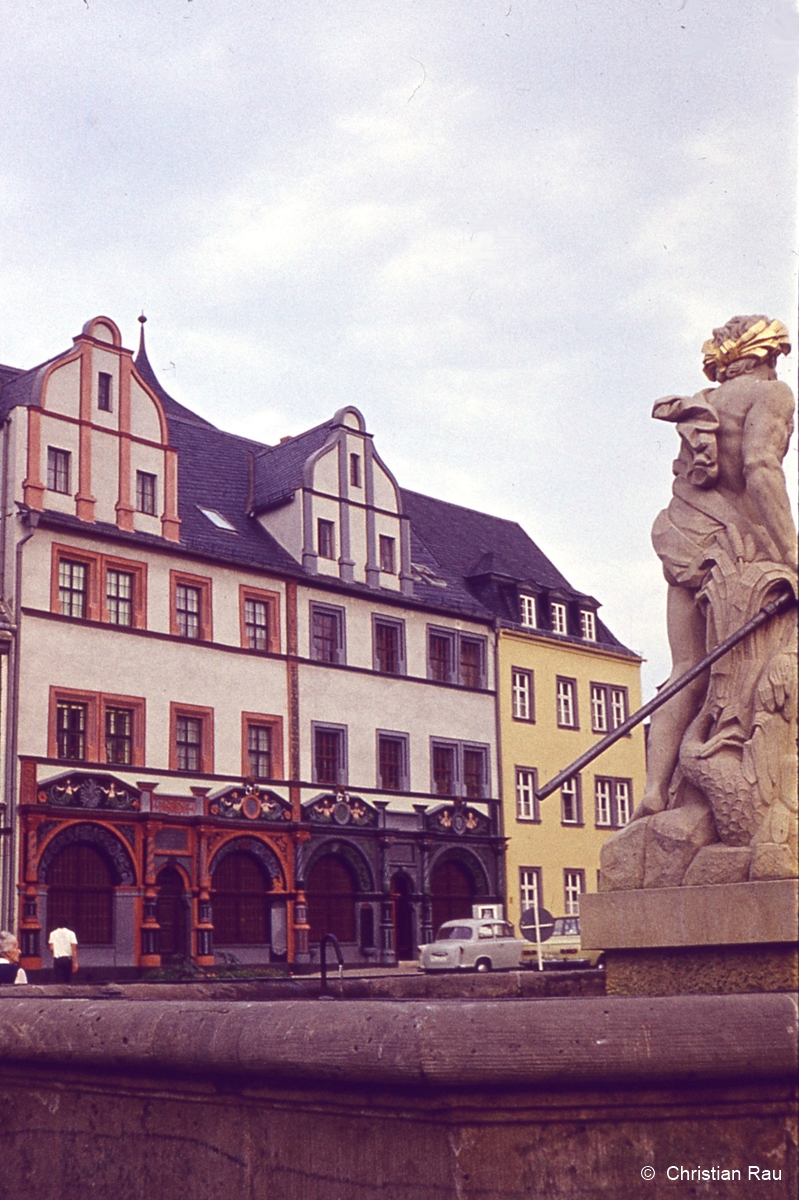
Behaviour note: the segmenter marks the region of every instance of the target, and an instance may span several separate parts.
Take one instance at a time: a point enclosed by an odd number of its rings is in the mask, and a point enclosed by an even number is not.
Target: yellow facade
[[[575,793],[564,798],[560,790],[536,804],[532,798],[530,771],[540,788],[601,738],[603,722],[609,731],[640,706],[640,659],[602,646],[539,633],[502,629],[498,638],[499,712],[504,829],[508,843],[506,860],[508,917],[517,927],[522,910],[529,905],[531,872],[540,878],[540,901],[556,917],[574,910],[575,874],[586,892],[597,891],[600,847],[641,799],[645,777],[644,728],[637,726],[579,774]]]

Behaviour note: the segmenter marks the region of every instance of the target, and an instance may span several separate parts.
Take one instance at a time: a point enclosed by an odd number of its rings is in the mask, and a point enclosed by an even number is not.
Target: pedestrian
[[[18,966],[21,951],[16,937],[8,931],[0,931],[0,984],[28,984],[26,972]]]
[[[53,957],[54,974],[56,983],[70,983],[73,972],[78,970],[77,938],[75,933],[67,927],[60,927],[50,932],[48,944]]]

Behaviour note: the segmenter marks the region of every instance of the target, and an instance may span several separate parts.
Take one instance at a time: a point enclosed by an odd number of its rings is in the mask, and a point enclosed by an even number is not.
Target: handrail
[[[540,788],[536,789],[537,800],[545,799],[580,770],[591,762],[653,712],[664,704],[745,638],[776,615],[797,603],[792,592],[786,592],[764,605],[757,614],[722,642],[676,680],[662,688],[653,699],[646,703],[614,730],[607,734],[598,742]]]
[[[333,995],[328,986],[327,979],[327,965],[326,954],[328,942],[332,944],[338,960],[339,968],[339,979],[341,976],[344,960],[343,953],[338,939],[333,933],[327,933],[321,938],[320,945],[321,982],[320,997],[332,997]]]

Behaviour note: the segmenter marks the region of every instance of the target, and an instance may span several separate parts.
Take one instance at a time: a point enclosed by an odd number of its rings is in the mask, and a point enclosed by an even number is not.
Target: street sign
[[[532,906],[522,914],[520,922],[520,929],[523,936],[529,941],[536,943],[536,929],[535,910]],[[553,932],[555,918],[543,907],[538,909],[538,924],[541,943],[548,940]]]

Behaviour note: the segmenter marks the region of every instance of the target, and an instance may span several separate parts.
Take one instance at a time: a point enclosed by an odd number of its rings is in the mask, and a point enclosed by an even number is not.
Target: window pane
[[[454,747],[435,745],[433,749],[433,775],[434,793],[441,795],[454,795],[455,775],[455,751]]]
[[[107,945],[113,942],[113,877],[104,855],[90,845],[78,844],[64,848],[53,860],[47,874],[48,890],[48,926],[50,930],[64,925],[76,933],[79,945]]]
[[[354,487],[361,487],[360,455],[352,453],[350,456],[350,485]]]
[[[398,791],[402,788],[403,766],[403,744],[402,739],[380,736],[378,745],[379,755],[379,768],[380,786],[386,790]]]
[[[523,594],[519,596],[521,620],[521,624],[528,628],[536,628],[537,623],[536,616],[536,606],[535,597]]]
[[[527,672],[519,671],[512,671],[512,713],[515,720],[530,720],[530,677]]]
[[[212,906],[215,940],[219,945],[254,944],[265,944],[269,942],[268,916],[269,912],[268,892],[271,887],[271,880],[261,864],[251,855],[245,852],[235,852],[228,855],[213,872]]]
[[[465,793],[468,798],[479,798],[483,796],[485,784],[485,754],[480,750],[464,749],[463,756],[463,762]]]
[[[132,619],[133,577],[130,573],[109,569],[106,576],[106,592],[108,619],[110,623],[125,626],[131,626]]]
[[[201,767],[202,720],[198,718],[184,717],[178,717],[176,721],[176,757],[179,770],[188,771],[199,771]]]
[[[248,645],[251,649],[264,651],[268,650],[269,606],[267,602],[253,599],[245,599],[245,628]]]
[[[268,726],[249,725],[248,730],[248,765],[250,775],[256,779],[270,779],[272,774],[271,765],[272,760],[271,747],[272,729]]]
[[[340,652],[342,643],[340,614],[334,612],[317,609],[312,609],[312,656],[316,661],[336,663],[342,660]]]
[[[564,727],[574,727],[575,723],[574,698],[574,686],[572,681],[559,679],[557,683],[557,707],[558,725]]]
[[[132,710],[117,708],[107,708],[105,716],[106,727],[105,731],[106,739],[106,759],[108,763],[128,764],[132,763],[132,740],[133,718]]]
[[[87,568],[85,564],[62,559],[59,562],[59,601],[61,613],[73,617],[84,618],[86,611],[87,577]]]
[[[579,823],[577,787],[576,780],[572,779],[567,781],[563,784],[561,789],[562,809],[562,823],[567,824],[575,824]]]
[[[400,669],[400,631],[398,626],[377,621],[374,626],[376,667],[379,672],[390,674],[398,674]]]
[[[553,602],[551,606],[552,622],[553,631],[559,634],[567,634],[566,610],[566,606],[561,603]]]
[[[334,526],[333,522],[327,520],[319,519],[317,523],[318,549],[318,553],[321,558],[331,559],[335,558],[334,539]]]
[[[335,784],[340,783],[341,773],[341,732],[334,730],[327,730],[317,729],[315,733],[315,753],[316,781],[320,783]]]
[[[583,639],[592,641],[596,641],[596,628],[595,613],[583,610],[580,615],[581,619],[581,631]]]
[[[537,897],[539,906],[542,904],[542,898],[540,882],[540,868],[520,868],[520,906],[522,913],[533,907]]]
[[[47,472],[47,486],[49,490],[65,494],[70,493],[70,452],[65,450],[52,447],[48,447]]]
[[[564,883],[565,915],[570,916],[579,916],[579,899],[583,889],[583,871],[564,871]]]
[[[469,640],[462,638],[460,644],[460,669],[461,683],[463,687],[477,688],[481,687],[482,646],[480,642]]]
[[[380,566],[381,571],[388,573],[395,573],[395,539],[381,534],[379,540]]]
[[[451,638],[445,634],[429,633],[429,666],[431,679],[441,682],[450,682],[452,678],[453,643]]]
[[[611,703],[611,710],[613,725],[614,729],[618,728],[626,719],[627,715],[626,694],[623,689],[611,689],[610,693]]]
[[[98,408],[103,411],[111,411],[111,375],[101,371],[98,375]]]
[[[59,702],[57,706],[57,758],[82,761],[86,759],[86,733],[87,705],[81,703]]]
[[[627,824],[630,818],[630,783],[626,780],[617,780],[615,785],[616,789],[616,804],[617,808],[616,821],[617,825],[621,827]]]
[[[597,778],[596,783],[596,824],[602,826],[609,826],[611,823],[611,785],[610,780]]]
[[[607,732],[608,727],[607,718],[607,696],[606,687],[599,685],[591,685],[591,705],[592,731],[602,733]]]
[[[136,506],[138,511],[150,515],[156,515],[156,481],[157,477],[153,474],[137,471],[136,482]]]
[[[195,638],[200,638],[200,613],[201,595],[199,589],[189,586],[178,584],[176,588],[176,621],[179,633],[184,637]]]
[[[535,776],[532,770],[517,769],[516,776],[517,810],[517,817],[521,819],[535,819],[536,815],[535,804]]]

